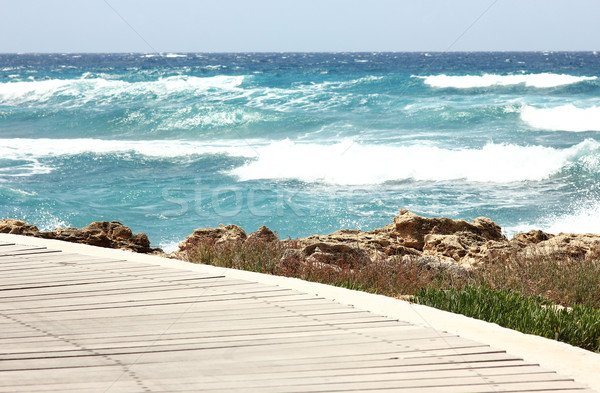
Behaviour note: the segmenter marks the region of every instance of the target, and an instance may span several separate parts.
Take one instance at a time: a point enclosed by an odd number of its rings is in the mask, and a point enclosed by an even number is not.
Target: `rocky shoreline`
[[[425,218],[402,208],[391,224],[371,231],[343,229],[327,235],[315,235],[293,240],[280,240],[268,227],[262,226],[257,231],[248,234],[240,226],[232,225],[197,229],[179,244],[179,250],[167,255],[159,248],[151,247],[147,235],[143,233],[133,234],[130,228],[118,222],[94,222],[83,228],[58,228],[53,231],[41,232],[37,227],[18,220],[6,219],[0,221],[0,233],[7,233],[39,237],[125,250],[141,253],[154,254],[180,259],[187,259],[199,245],[205,244],[226,246],[235,244],[279,242],[286,249],[280,263],[287,265],[308,263],[339,267],[359,268],[373,261],[383,261],[391,263],[402,263],[411,262],[431,268],[464,271],[508,257],[535,256],[563,259],[571,258],[586,259],[596,259],[600,257],[600,234],[574,234],[562,233],[555,235],[536,230],[517,234],[510,240],[503,235],[500,227],[489,218],[480,217],[471,222],[446,218]]]

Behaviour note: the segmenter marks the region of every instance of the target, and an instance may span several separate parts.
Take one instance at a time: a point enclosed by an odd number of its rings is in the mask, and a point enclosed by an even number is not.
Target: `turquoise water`
[[[171,249],[195,228],[234,223],[251,232],[264,223],[284,238],[328,233],[341,228],[371,229],[389,223],[400,207],[425,215],[469,219],[484,215],[493,219],[509,234],[536,227],[553,232],[600,232],[600,57],[595,53],[416,53],[242,54],[70,54],[0,55],[0,217],[21,218],[46,230],[61,226],[83,226],[95,220],[118,220],[138,231],[147,232],[154,245]]]

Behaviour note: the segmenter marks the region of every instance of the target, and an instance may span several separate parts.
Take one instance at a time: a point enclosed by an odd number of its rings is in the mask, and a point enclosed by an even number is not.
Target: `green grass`
[[[417,292],[411,300],[417,303],[495,323],[501,326],[519,331],[565,342],[569,344],[593,351],[600,351],[600,311],[591,307],[578,305],[571,309],[554,307],[549,301],[540,297],[527,296],[507,290],[496,290],[480,286],[443,290],[432,288],[424,288]]]

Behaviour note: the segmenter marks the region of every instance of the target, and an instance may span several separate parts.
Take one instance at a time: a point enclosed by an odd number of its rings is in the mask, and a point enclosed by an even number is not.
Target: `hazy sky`
[[[368,51],[523,50],[600,50],[600,0],[356,0],[99,0],[0,0],[0,52],[190,52],[277,51]]]

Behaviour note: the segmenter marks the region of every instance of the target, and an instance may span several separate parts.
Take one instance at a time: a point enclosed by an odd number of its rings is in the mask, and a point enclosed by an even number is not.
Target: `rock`
[[[425,236],[430,235],[454,235],[462,237],[475,235],[477,242],[485,242],[489,240],[498,241],[505,241],[507,240],[502,233],[501,228],[490,219],[483,217],[476,218],[472,224],[462,220],[454,220],[447,218],[426,218],[415,214],[405,209],[400,209],[400,214],[394,218],[393,231],[401,240],[406,247],[414,248],[418,250],[423,250],[425,243]]]
[[[457,265],[469,267],[481,259],[489,258],[488,250],[495,249],[496,244],[508,242],[500,227],[489,218],[481,217],[477,218],[471,223],[461,220],[454,220],[447,218],[425,218],[402,208],[399,214],[394,219],[394,223],[372,231],[364,232],[357,230],[340,230],[328,235],[314,235],[304,239],[300,239],[300,243],[305,246],[315,243],[323,242],[333,244],[346,244],[367,251],[371,261],[381,260],[391,257],[397,257],[410,256],[414,257],[431,256],[448,263],[452,260]],[[424,261],[434,261],[425,257]]]
[[[104,221],[102,222],[94,222],[83,228],[58,228],[53,231],[40,233],[39,237],[97,246],[99,247],[121,249],[141,253],[162,253],[162,249],[150,247],[150,242],[146,234],[143,233],[133,234],[130,228],[117,221],[108,222]]]
[[[228,243],[243,243],[247,238],[246,232],[240,227],[236,225],[226,225],[221,224],[216,228],[203,228],[195,229],[192,234],[187,237],[184,241],[179,244],[179,252],[186,252],[196,247],[200,244],[205,244],[216,245]]]
[[[14,219],[4,219],[0,221],[0,233],[13,234],[31,236],[37,236],[39,233],[37,226],[30,225],[26,224],[26,222]]]
[[[418,256],[406,255],[401,258],[400,262],[406,264],[412,264],[416,265],[421,269],[427,270],[448,271],[457,274],[461,274],[470,269],[470,265],[459,265],[451,258],[440,256],[426,255]]]
[[[528,244],[537,244],[544,241],[551,239],[554,235],[546,233],[540,230],[532,230],[526,233],[516,233],[510,241],[523,243]]]
[[[597,260],[600,256],[600,235],[594,234],[569,234],[561,233],[544,241],[539,242],[533,246],[529,246],[526,250],[530,255],[544,257],[550,257],[559,260],[567,258]]]
[[[357,269],[364,267],[371,261],[367,252],[363,249],[350,245],[342,243],[336,243],[316,242],[304,247],[301,249],[289,249],[284,252],[281,262],[284,267],[296,269],[301,265],[306,265],[310,264],[318,267],[335,266],[337,271],[344,268]]]
[[[150,247],[150,242],[146,234],[143,233],[133,234],[130,228],[117,221],[107,222],[94,222],[83,228],[58,228],[53,231],[40,232],[36,226],[28,225],[23,221],[8,219],[0,221],[0,233],[7,233],[38,237],[92,245],[101,247],[127,250],[140,253],[162,253],[162,249]]]
[[[355,230],[343,229],[328,235],[313,235],[299,241],[303,244],[307,245],[320,242],[345,244],[360,248],[367,252],[372,260],[384,258],[388,256],[420,255],[420,251],[404,246],[399,238],[393,233],[386,229],[377,229],[367,232],[363,232],[359,230]]]
[[[278,238],[270,229],[263,225],[255,232],[249,234],[245,241],[248,242],[274,242],[279,240]]]

